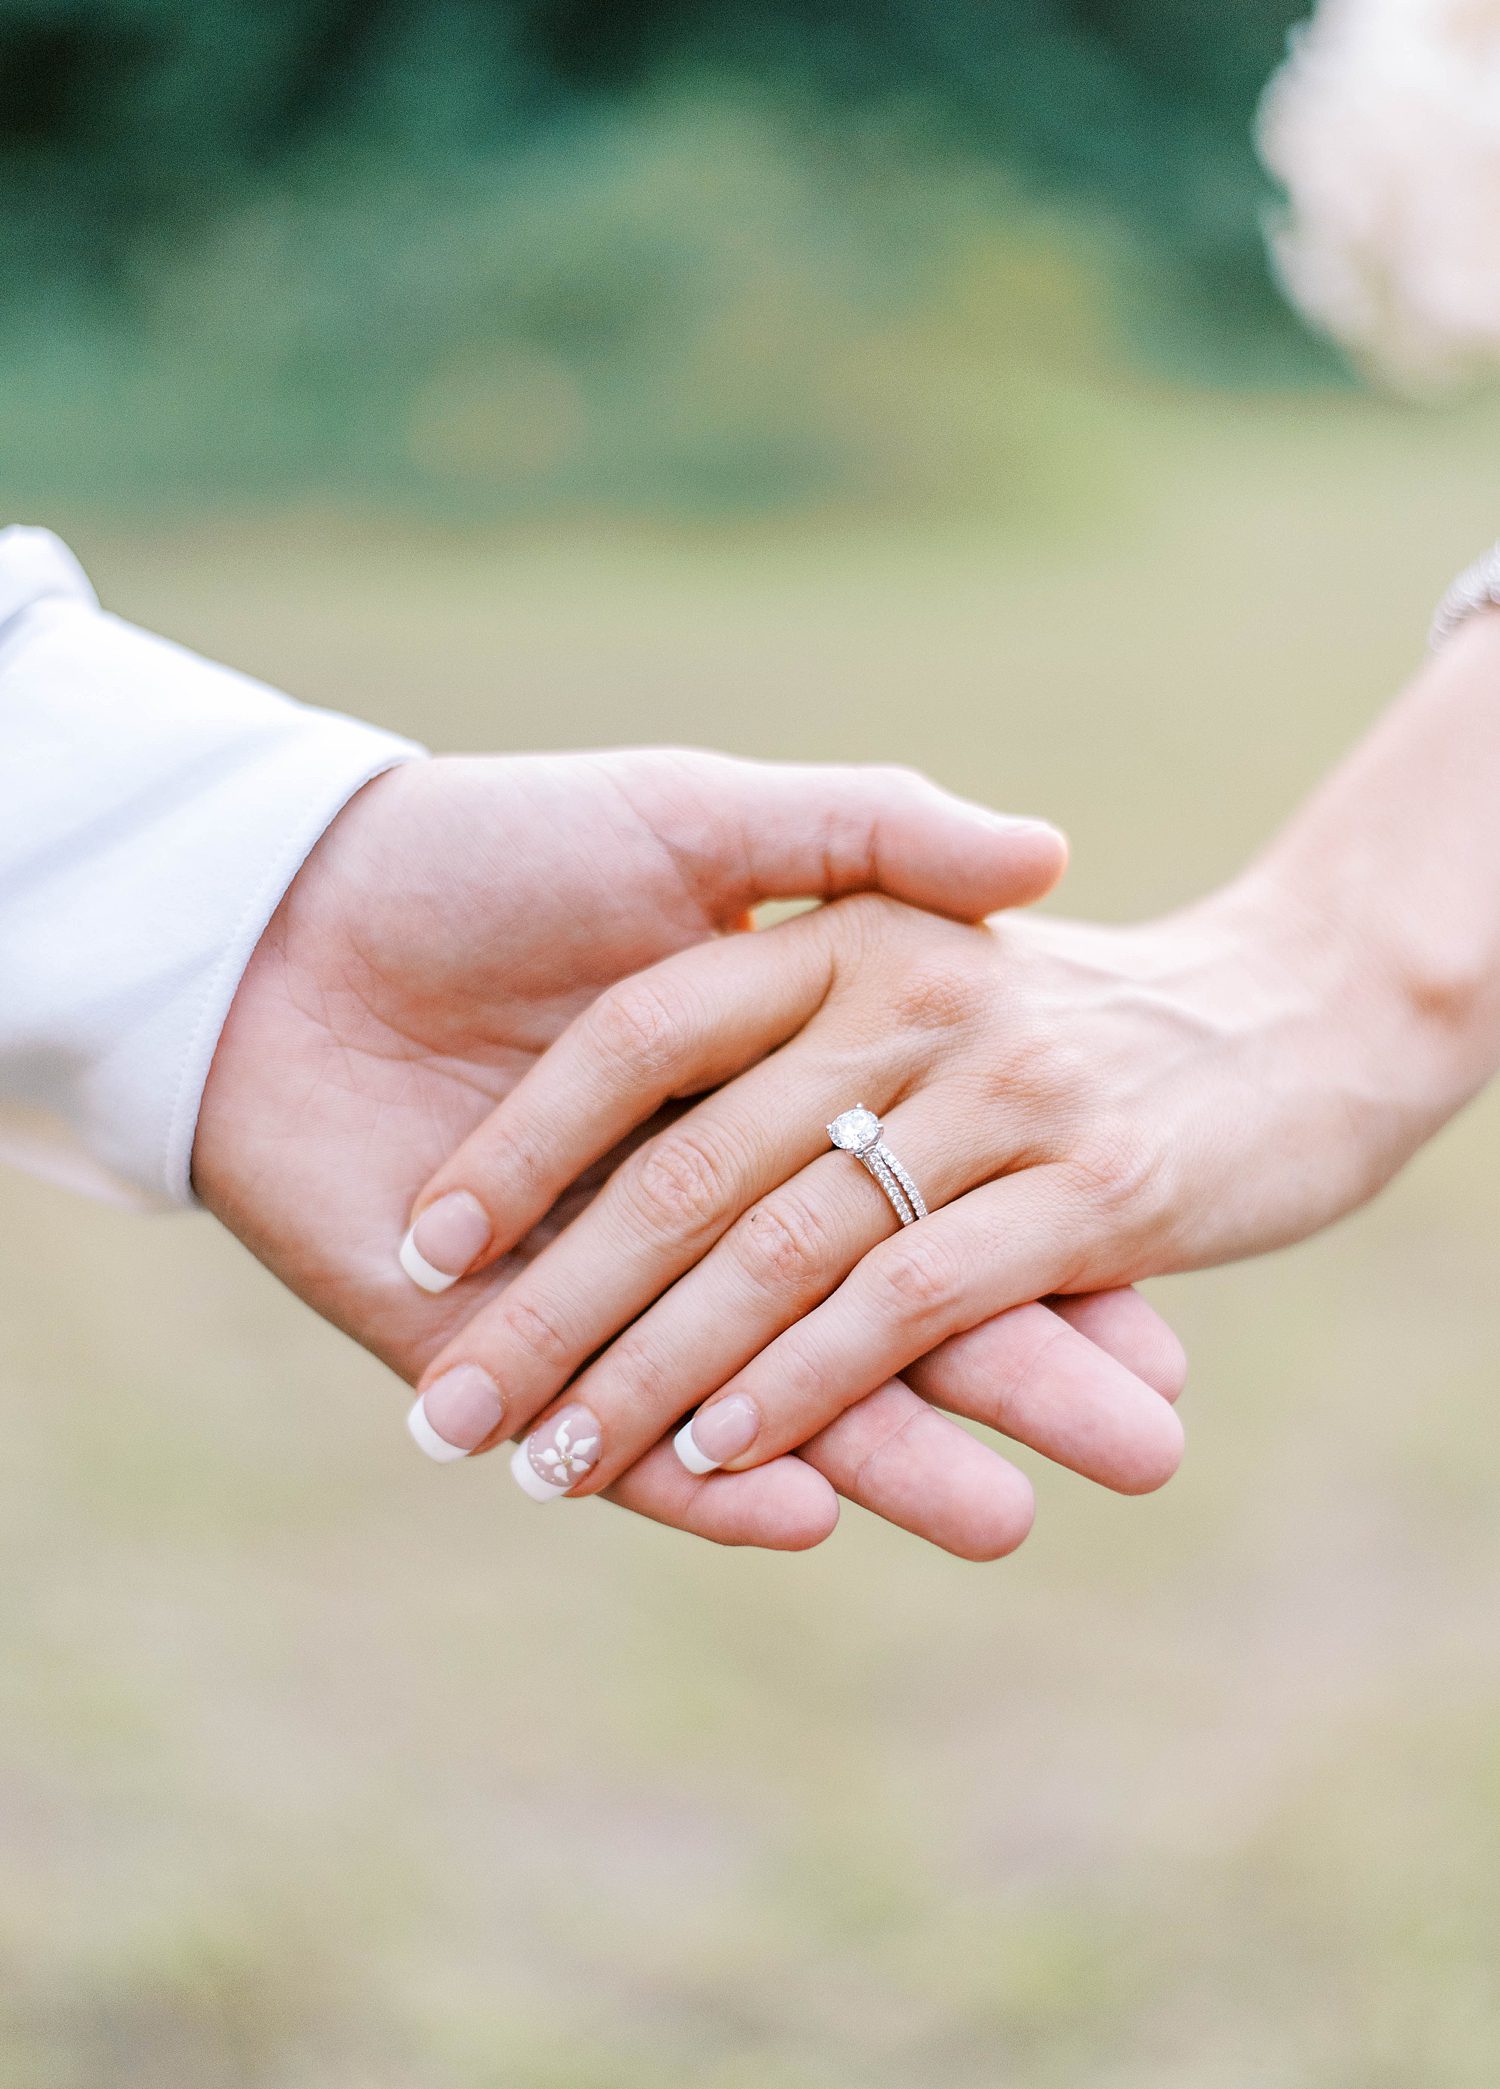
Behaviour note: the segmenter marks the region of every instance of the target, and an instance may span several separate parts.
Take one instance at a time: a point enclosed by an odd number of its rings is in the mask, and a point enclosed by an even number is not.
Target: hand
[[[970,915],[1037,897],[1061,870],[1063,846],[1050,828],[995,820],[900,772],[778,769],[699,754],[637,754],[437,762],[397,770],[365,788],[334,824],[294,881],[247,971],[225,1027],[203,1102],[193,1169],[199,1196],[296,1292],[409,1378],[590,1199],[598,1172],[477,1276],[439,1298],[421,1295],[400,1272],[394,1252],[417,1188],[597,993],[625,975],[736,925],[761,898],[884,886],[917,904]],[[809,1454],[739,1479],[692,1480],[669,1453],[642,1465],[619,1492],[631,1507],[723,1541],[799,1545],[827,1534],[837,1510],[830,1484],[959,1551],[1003,1551],[1025,1534],[1030,1498],[1019,1475],[903,1387],[892,1387]],[[1143,1302],[1129,1296],[1069,1306],[1072,1325],[1040,1310],[984,1331],[929,1367],[923,1390],[998,1423],[1046,1408],[1064,1456],[1113,1458],[1128,1484],[1135,1460],[1135,1407],[1180,1383],[1180,1351]]]
[[[530,1492],[555,1475],[577,1494],[609,1488],[699,1402],[689,1450],[700,1461],[741,1471],[816,1437],[850,1406],[939,1345],[1030,1299],[1111,1288],[1143,1274],[1241,1253],[1308,1230],[1373,1187],[1344,1128],[1361,1063],[1327,1052],[1318,964],[1300,970],[1241,898],[1136,931],[1012,917],[980,928],[940,922],[878,898],[846,901],[765,932],[686,953],[604,994],[422,1191],[418,1232],[454,1198],[479,1211],[494,1253],[526,1234],[565,1184],[678,1096],[716,1091],[647,1141],[503,1296],[482,1310],[431,1362],[422,1384],[441,1431],[462,1372],[506,1392],[506,1432],[535,1423],[516,1474]],[[933,1216],[901,1231],[882,1192],[848,1155],[828,1151],[825,1125],[858,1100],[885,1115],[887,1140],[926,1194]],[[1181,1450],[1176,1419],[1160,1404],[1133,1417],[1136,1487],[1164,1480]]]

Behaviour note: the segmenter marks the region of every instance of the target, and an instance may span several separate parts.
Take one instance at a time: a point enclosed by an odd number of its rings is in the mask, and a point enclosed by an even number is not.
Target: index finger
[[[817,1010],[831,983],[837,915],[830,911],[693,947],[606,991],[574,1021],[426,1183],[398,1255],[405,1273],[424,1290],[437,1293],[493,1261],[529,1232],[574,1180],[652,1118],[669,1099],[718,1087],[801,1029]]]

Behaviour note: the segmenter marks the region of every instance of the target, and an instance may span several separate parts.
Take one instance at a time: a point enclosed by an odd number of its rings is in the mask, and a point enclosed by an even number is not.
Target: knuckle
[[[654,1429],[680,1411],[683,1379],[682,1369],[673,1370],[655,1345],[638,1336],[622,1339],[608,1355],[608,1393],[602,1397],[600,1412],[606,1411],[617,1435],[621,1427],[628,1433],[646,1424]]]
[[[547,1308],[523,1297],[510,1296],[502,1301],[500,1324],[509,1341],[529,1359],[549,1373],[569,1370],[574,1362],[574,1343],[561,1323]]]
[[[630,1201],[636,1217],[657,1233],[666,1233],[675,1238],[695,1239],[711,1228],[723,1206],[723,1168],[699,1135],[680,1127],[651,1143],[622,1178],[621,1191]]]
[[[624,1059],[637,1073],[660,1074],[672,1066],[684,1036],[685,1024],[681,1010],[659,984],[646,979],[633,979],[606,992],[594,1005],[586,1019],[594,1050],[609,1063]]]
[[[758,1290],[784,1296],[789,1289],[800,1289],[827,1264],[830,1246],[826,1224],[800,1197],[784,1196],[764,1201],[747,1213],[737,1228],[732,1244],[739,1264]]]
[[[871,766],[872,780],[884,788],[887,795],[894,799],[903,799],[909,802],[926,800],[936,793],[937,787],[926,774],[912,765],[900,763],[879,763]]]
[[[1074,1273],[1111,1280],[1123,1272],[1137,1272],[1145,1262],[1155,1261],[1172,1232],[1172,1191],[1163,1178],[1161,1159],[1144,1140],[1116,1132],[1102,1136],[1083,1133],[1057,1171],[1063,1199],[1057,1214],[1080,1255]]]
[[[1086,1047],[1049,1028],[1022,998],[1010,1001],[990,1052],[988,1083],[991,1098],[1008,1104],[1056,1136],[1076,1137],[1096,1101],[1097,1073],[1088,1058]]]
[[[963,1278],[962,1265],[949,1244],[917,1225],[891,1242],[885,1252],[869,1257],[869,1281],[875,1290],[877,1309],[900,1322],[921,1322],[941,1317],[961,1296]]]
[[[830,1387],[827,1359],[814,1345],[793,1340],[782,1345],[777,1354],[778,1389],[777,1396],[780,1409],[787,1414],[826,1420]]]
[[[1156,1158],[1145,1142],[1125,1131],[1084,1133],[1066,1165],[1075,1187],[1093,1210],[1112,1224],[1145,1216],[1150,1207],[1158,1176]]]
[[[513,1198],[516,1187],[532,1195],[544,1191],[555,1194],[557,1170],[556,1154],[548,1151],[546,1143],[533,1132],[507,1127],[490,1144],[483,1157],[487,1188],[484,1196],[498,1198],[504,1187]]]
[[[950,1031],[969,1021],[975,1011],[980,986],[972,965],[960,963],[955,957],[923,961],[909,968],[893,996],[896,1016],[904,1026],[921,1030]]]

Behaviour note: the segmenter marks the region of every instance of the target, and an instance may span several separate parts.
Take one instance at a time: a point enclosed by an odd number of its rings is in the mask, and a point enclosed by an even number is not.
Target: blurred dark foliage
[[[0,0],[0,357],[9,368],[13,411],[0,439],[22,447],[62,368],[74,395],[103,361],[101,415],[163,414],[187,468],[276,480],[288,455],[336,476],[373,445],[371,416],[404,417],[424,379],[471,343],[501,339],[612,374],[620,414],[635,409],[631,357],[644,368],[667,320],[697,334],[744,232],[693,201],[714,177],[713,109],[751,104],[812,168],[784,235],[815,278],[841,245],[858,250],[850,277],[911,278],[931,228],[903,220],[896,190],[936,170],[977,169],[1113,228],[1148,257],[1152,302],[1205,366],[1297,353],[1297,332],[1270,285],[1257,224],[1265,195],[1248,138],[1252,109],[1300,8],[1277,0],[773,0],[612,0],[270,0]],[[651,202],[638,168],[642,124],[702,108],[700,164]],[[227,448],[214,464],[193,413],[218,420]],[[176,350],[184,369],[152,395],[148,364],[166,370]]]

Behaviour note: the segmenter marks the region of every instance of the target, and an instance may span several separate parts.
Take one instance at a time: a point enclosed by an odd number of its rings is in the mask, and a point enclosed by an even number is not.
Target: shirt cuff
[[[0,531],[0,1156],[140,1206],[190,1204],[190,1160],[204,1083],[233,995],[266,924],[310,850],[348,800],[375,775],[425,752],[413,742],[331,712],[311,708],[102,612],[75,559],[44,530]]]

